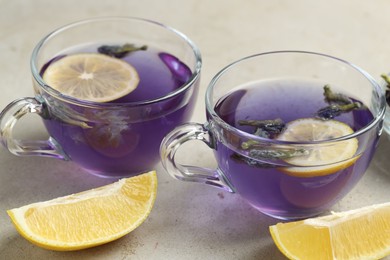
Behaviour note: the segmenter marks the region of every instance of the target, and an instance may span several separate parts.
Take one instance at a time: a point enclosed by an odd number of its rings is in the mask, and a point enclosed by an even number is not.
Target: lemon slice
[[[94,53],[84,53],[68,55],[50,64],[43,75],[43,80],[51,87],[65,95],[88,101],[99,102],[108,102],[117,99],[126,95],[133,91],[137,86],[139,82],[139,77],[135,68],[126,62],[106,55]]]
[[[7,211],[13,223],[20,234],[34,244],[47,249],[62,251],[69,251],[92,247],[115,240],[127,234],[142,224],[151,211],[156,197],[157,183],[156,173],[153,171],[130,178],[122,179],[115,183],[98,188],[44,202],[35,203]]]
[[[275,243],[278,248],[284,255],[290,259],[298,259],[302,260],[309,259],[336,259],[341,260],[346,259],[350,260],[357,259],[380,259],[390,254],[390,213],[390,203],[383,203],[362,208],[321,217],[286,223],[279,223],[270,227],[270,232]]]
[[[331,174],[348,167],[355,163],[358,157],[355,154],[358,148],[358,141],[355,137],[347,140],[324,144],[313,145],[308,148],[308,154],[289,158],[284,160],[289,164],[298,166],[300,167],[287,167],[280,169],[288,174],[295,176],[304,177],[322,176]],[[292,121],[286,125],[286,129],[282,134],[278,136],[277,140],[300,142],[329,140],[351,134],[355,131],[351,127],[344,123],[336,120],[324,120],[312,118],[305,118]]]

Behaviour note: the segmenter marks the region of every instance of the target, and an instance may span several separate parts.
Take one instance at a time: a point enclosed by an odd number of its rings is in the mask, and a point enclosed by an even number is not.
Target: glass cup
[[[385,94],[387,104],[386,108],[387,107],[385,115],[384,124],[384,130],[388,138],[390,139],[390,103],[389,105],[390,99],[390,90],[389,83],[385,82],[387,81],[383,79],[381,79],[380,84],[382,87]],[[385,76],[390,77],[390,73]]]
[[[237,193],[256,209],[265,214],[276,218],[289,220],[300,219],[320,214],[342,198],[353,188],[367,169],[375,151],[382,127],[385,110],[385,99],[380,86],[364,71],[350,63],[327,55],[297,51],[281,51],[254,55],[237,61],[222,69],[212,80],[206,92],[206,106],[207,122],[203,124],[195,123],[186,123],[176,128],[165,137],[159,149],[163,165],[169,174],[178,180],[203,183],[234,193]],[[343,136],[314,141],[284,140],[269,137],[251,132],[244,126],[237,126],[237,121],[243,119],[254,119],[247,115],[257,115],[261,117],[269,112],[282,119],[298,117],[314,117],[314,112],[310,110],[323,101],[323,87],[326,83],[333,86],[352,99],[361,101],[363,105],[358,110],[334,118],[348,122],[356,131]],[[181,164],[176,155],[181,145],[192,140],[200,140],[209,146],[213,151],[218,165],[216,169],[211,169]],[[297,164],[287,158],[304,158],[313,151],[328,151],[349,143],[355,143],[358,143],[350,158],[324,163],[320,160],[309,163]],[[272,107],[276,99],[279,103],[282,113]],[[318,94],[316,101],[304,92]],[[298,89],[297,83],[305,85],[304,91]],[[280,92],[278,84],[282,84],[285,88]],[[303,93],[306,99],[300,99]]]
[[[45,156],[74,162],[93,174],[105,177],[119,177],[130,176],[150,170],[159,162],[159,146],[164,136],[176,126],[187,121],[192,113],[197,95],[201,68],[201,54],[193,42],[183,34],[174,29],[153,21],[136,18],[115,17],[94,19],[77,22],[58,29],[43,38],[33,50],[31,64],[35,97],[21,98],[10,103],[0,114],[0,122],[2,143],[11,153],[21,156]],[[155,70],[143,69],[147,64],[162,61],[160,54],[164,52],[167,70],[178,70],[186,66],[188,74],[185,83],[163,95],[138,101],[124,101],[113,103],[92,102],[67,96],[54,89],[43,80],[42,74],[50,62],[61,57],[66,51],[78,46],[85,46],[95,44],[122,44],[129,43],[163,51],[144,60],[135,54],[131,57],[140,61],[139,70],[140,84],[147,84],[153,94],[167,86]],[[41,117],[50,136],[47,140],[19,140],[13,137],[14,127],[18,120],[29,114],[37,114]],[[175,71],[175,76],[180,77],[179,72]]]

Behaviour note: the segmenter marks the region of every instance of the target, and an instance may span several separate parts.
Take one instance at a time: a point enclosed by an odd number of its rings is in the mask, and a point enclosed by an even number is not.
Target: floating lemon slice
[[[312,145],[307,148],[308,155],[295,156],[284,160],[289,164],[298,166],[300,167],[289,167],[281,168],[282,171],[294,176],[305,177],[322,176],[331,174],[348,167],[355,163],[358,157],[355,154],[358,148],[358,141],[355,137],[347,140],[327,143],[325,144]],[[286,125],[286,129],[282,134],[278,136],[277,140],[301,142],[329,140],[348,135],[354,132],[352,128],[345,123],[335,120],[324,120],[312,118],[305,118],[292,121]]]
[[[335,259],[342,260],[346,259],[350,260],[355,259],[380,259],[390,254],[390,213],[390,203],[384,203],[370,206],[354,210],[343,212],[321,217],[313,218],[300,221],[285,223],[279,223],[270,227],[270,232],[275,243],[278,248],[284,255],[290,259],[298,259],[303,260],[310,259]]]
[[[79,99],[96,102],[108,102],[117,99],[126,95],[133,91],[137,86],[139,82],[139,77],[135,68],[126,62],[106,55],[94,53],[84,53],[82,54],[76,54],[68,55],[50,64],[43,75],[43,79],[49,86],[66,95]]]
[[[69,251],[92,247],[115,240],[127,234],[142,224],[150,213],[156,197],[157,183],[156,173],[152,171],[138,176],[121,180],[115,183],[98,188],[44,202],[35,203],[7,211],[18,232],[29,241],[43,248],[61,251]]]

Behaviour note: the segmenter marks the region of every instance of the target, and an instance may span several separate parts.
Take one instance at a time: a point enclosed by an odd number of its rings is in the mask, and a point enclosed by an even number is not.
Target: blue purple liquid
[[[367,143],[366,149],[353,165],[329,175],[312,177],[301,177],[291,176],[281,171],[281,167],[272,166],[272,162],[267,161],[268,167],[253,166],[242,160],[237,159],[236,153],[221,142],[217,142],[216,157],[220,168],[239,194],[253,206],[263,213],[282,219],[297,219],[317,215],[327,209],[341,198],[346,195],[362,176],[366,170],[372,158],[378,137],[376,133],[371,136],[367,136],[365,140],[359,140],[359,144]],[[263,120],[280,118],[286,123],[296,119],[313,117],[317,110],[328,105],[324,100],[322,86],[317,86],[312,83],[299,81],[291,82],[276,81],[259,83],[239,89],[219,100],[215,107],[217,114],[227,123],[243,131],[253,134],[253,127],[237,125],[238,120],[247,119]],[[367,108],[346,113],[334,118],[351,126],[355,131],[370,123],[374,119],[372,114]]]
[[[61,146],[67,157],[89,171],[95,174],[108,177],[119,177],[135,175],[152,169],[159,160],[159,145],[164,136],[176,126],[188,120],[192,113],[197,91],[197,81],[193,86],[179,94],[163,101],[150,104],[119,108],[114,110],[90,108],[71,105],[56,99],[60,106],[65,106],[73,113],[87,118],[89,127],[83,127],[63,119],[63,115],[51,109],[52,113],[44,122],[49,133]],[[160,98],[180,88],[187,83],[193,72],[183,63],[172,55],[156,49],[148,48],[147,50],[131,52],[120,59],[129,63],[137,70],[140,79],[138,87],[133,92],[109,103],[141,102]],[[73,53],[97,52],[98,45],[74,48],[58,55],[57,59]],[[49,66],[50,62],[42,68],[41,74]]]

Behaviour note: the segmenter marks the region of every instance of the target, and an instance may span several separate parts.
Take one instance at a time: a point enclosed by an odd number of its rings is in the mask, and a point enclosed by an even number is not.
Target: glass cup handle
[[[2,144],[12,153],[19,156],[40,156],[53,157],[64,160],[68,160],[68,158],[54,139],[50,137],[48,140],[18,140],[13,137],[13,129],[18,120],[29,113],[33,113],[42,116],[45,111],[44,105],[36,99],[28,97],[15,100],[8,105],[4,109],[0,114],[0,136]]]
[[[213,143],[210,139],[209,131],[206,126],[196,123],[187,123],[176,128],[167,135],[163,140],[160,147],[160,153],[163,166],[173,178],[183,181],[196,182],[211,185],[233,193],[234,189],[219,168],[215,169],[202,168],[200,167],[185,165],[180,164],[174,159],[177,151],[181,145],[188,141],[195,140],[199,140],[203,142],[211,148],[214,149]]]

